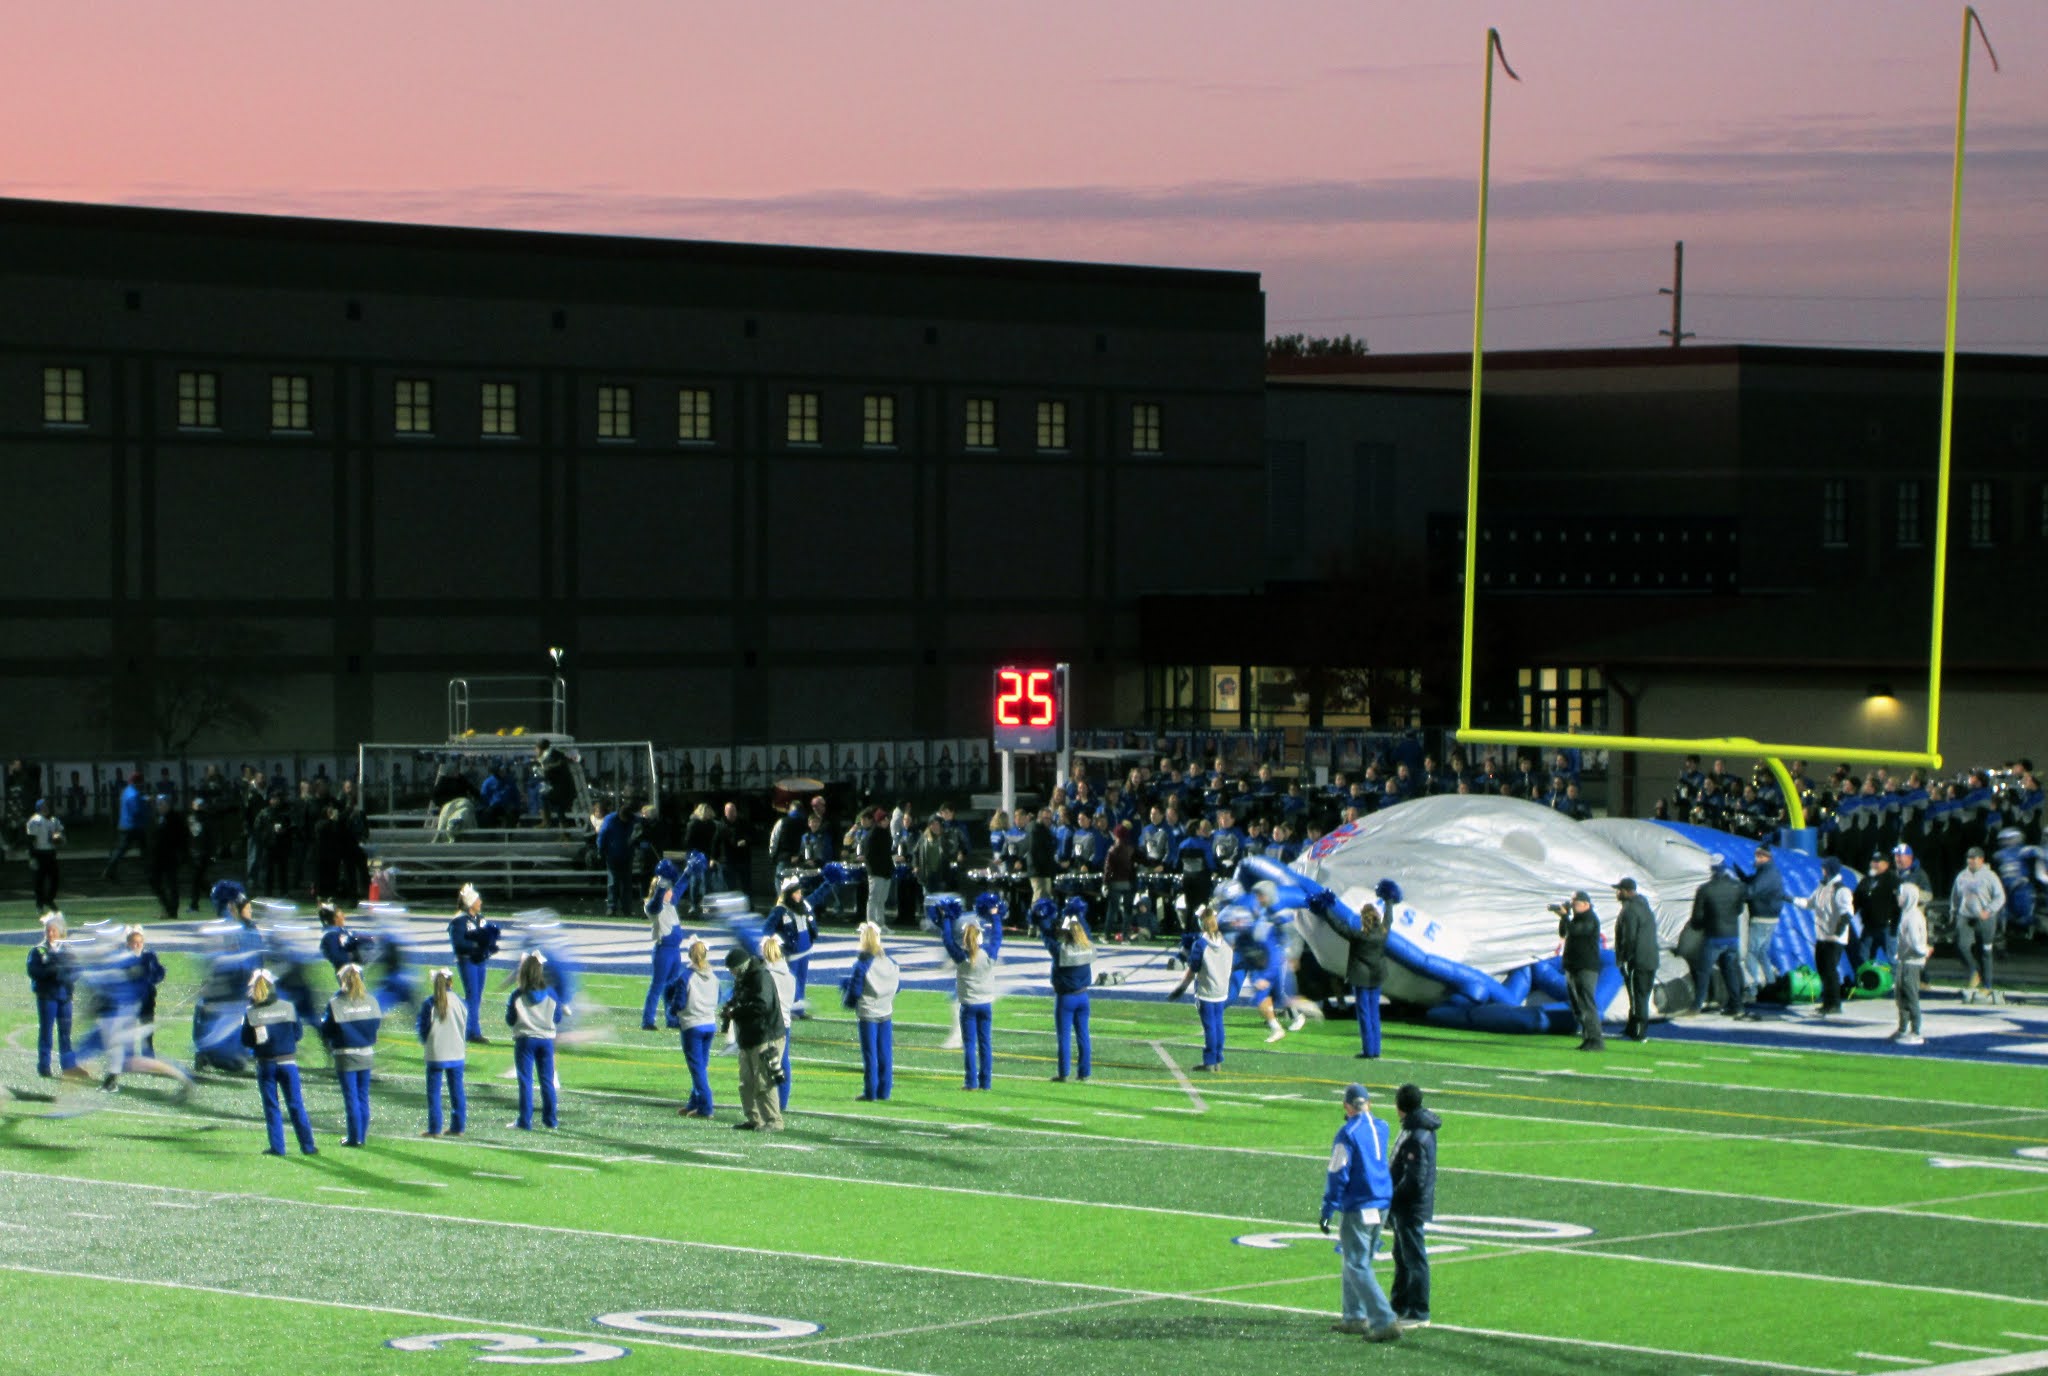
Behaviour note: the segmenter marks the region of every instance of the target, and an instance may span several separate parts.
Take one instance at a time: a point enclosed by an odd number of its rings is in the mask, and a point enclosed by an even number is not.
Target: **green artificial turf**
[[[320,1157],[265,1158],[254,1083],[213,1076],[185,1103],[141,1076],[112,1096],[33,1077],[33,1012],[20,977],[0,981],[0,1192],[0,1264],[18,1316],[0,1371],[436,1372],[591,1355],[560,1348],[395,1350],[388,1341],[464,1333],[604,1344],[625,1354],[580,1365],[625,1371],[866,1370],[993,1376],[1234,1370],[1318,1372],[1362,1361],[1410,1371],[1577,1372],[1895,1371],[2047,1346],[2048,1299],[2048,1162],[2017,1154],[2048,1143],[2048,1073],[2041,1069],[1652,1041],[1588,1059],[1560,1039],[1491,1037],[1393,1025],[1381,1062],[1358,1062],[1351,1027],[1318,1025],[1269,1047],[1256,1019],[1234,1012],[1226,1072],[1188,1076],[1199,1034],[1191,1006],[1098,1000],[1094,1080],[1053,1084],[1047,1000],[1014,996],[997,1005],[995,1090],[963,1093],[939,995],[899,998],[894,1101],[863,1105],[852,1023],[824,1015],[797,1028],[789,1131],[737,1134],[735,1063],[713,1059],[716,1122],[678,1119],[688,1082],[673,1034],[638,1031],[640,979],[588,977],[576,1042],[561,1049],[562,1129],[516,1132],[507,1043],[472,1049],[468,1138],[423,1141],[421,1056],[407,1017],[385,1023],[368,1149],[339,1147],[340,1100],[317,1048],[303,1058]],[[1338,1298],[1336,1258],[1314,1227],[1339,1088],[1358,1076],[1390,1118],[1392,1087],[1412,1079],[1443,1117],[1432,1327],[1380,1348],[1329,1333]],[[728,1319],[654,1318],[723,1336],[625,1330],[601,1317],[661,1310],[764,1316],[816,1328],[736,1337]],[[160,1049],[184,1057],[193,963],[172,959]],[[1262,1249],[1233,1239],[1306,1233]]]

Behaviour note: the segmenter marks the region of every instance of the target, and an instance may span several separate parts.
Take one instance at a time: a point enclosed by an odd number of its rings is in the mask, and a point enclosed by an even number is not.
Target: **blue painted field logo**
[[[416,1352],[440,1351],[445,1345],[482,1344],[474,1359],[486,1363],[531,1365],[567,1365],[613,1360],[627,1355],[629,1349],[602,1342],[573,1340],[547,1340],[528,1335],[486,1332],[462,1332],[389,1339],[387,1346],[399,1351]]]
[[[663,1309],[642,1311],[624,1311],[598,1316],[596,1322],[608,1327],[664,1336],[745,1341],[804,1337],[820,1332],[823,1325],[805,1321],[722,1311]],[[679,1324],[665,1321],[678,1319],[698,1322]]]

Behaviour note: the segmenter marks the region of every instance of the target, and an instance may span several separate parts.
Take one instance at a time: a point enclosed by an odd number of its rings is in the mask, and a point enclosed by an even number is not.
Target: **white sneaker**
[[[1903,1034],[1897,1040],[1901,1046],[1917,1046],[1924,1045],[1924,1037],[1916,1034]]]
[[[1307,1019],[1298,1010],[1293,1013],[1289,1031],[1300,1032],[1307,1024]]]
[[[1287,1030],[1275,1023],[1264,1040],[1269,1044],[1283,1039]]]

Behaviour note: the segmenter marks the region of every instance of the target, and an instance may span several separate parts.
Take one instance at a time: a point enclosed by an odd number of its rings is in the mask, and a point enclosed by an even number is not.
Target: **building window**
[[[786,399],[786,441],[791,444],[819,444],[820,396],[814,392],[790,392]]]
[[[1522,724],[1524,730],[1553,730],[1567,728],[1602,728],[1605,724],[1605,691],[1600,668],[1537,667],[1518,669],[1518,689]]]
[[[83,425],[86,419],[85,369],[70,367],[44,367],[43,372],[43,420],[48,425]]]
[[[177,423],[180,428],[200,428],[209,429],[218,427],[218,405],[219,377],[218,373],[199,371],[180,371],[177,375]]]
[[[1823,483],[1821,521],[1821,534],[1823,547],[1838,548],[1847,546],[1847,506],[1846,483],[1842,480],[1828,480]]]
[[[273,432],[305,432],[310,430],[310,378],[302,375],[271,375],[271,414],[270,427]]]
[[[991,398],[971,398],[966,401],[964,432],[963,439],[966,447],[972,449],[992,449],[996,447],[996,401]]]
[[[1157,454],[1162,452],[1161,425],[1161,407],[1155,403],[1135,403],[1132,408],[1132,451],[1138,454]]]
[[[486,382],[481,385],[481,434],[485,436],[514,437],[518,436],[518,384],[511,382]]]
[[[1921,485],[1917,481],[1900,482],[1897,489],[1897,513],[1896,540],[1900,548],[1915,548],[1921,546]]]
[[[867,394],[863,400],[863,445],[869,447],[888,448],[896,446],[896,397],[888,394]]]
[[[1972,547],[1988,547],[1994,544],[1993,507],[1993,489],[1990,481],[1971,481],[1969,488],[1969,539]]]
[[[1067,403],[1062,400],[1039,401],[1036,410],[1036,447],[1042,451],[1064,451],[1068,448],[1067,435]]]
[[[630,386],[602,385],[597,388],[597,438],[624,440],[633,438],[633,395]]]
[[[712,395],[709,390],[684,388],[678,390],[678,441],[683,442],[709,442],[712,438]]]
[[[422,379],[396,379],[394,386],[394,430],[401,434],[429,435],[433,432],[432,381]]]

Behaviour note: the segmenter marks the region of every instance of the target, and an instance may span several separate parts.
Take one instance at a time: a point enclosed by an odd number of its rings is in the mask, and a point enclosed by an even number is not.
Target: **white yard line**
[[[1999,1356],[1984,1357],[1934,1366],[1915,1368],[1915,1376],[2005,1376],[2009,1373],[2036,1371],[2048,1369],[2048,1350]]]
[[[1443,1079],[1437,1082],[1442,1085],[1454,1086],[1464,1088],[1489,1089],[1493,1088],[1493,1082],[1479,1082],[1451,1079]]]
[[[2007,1348],[1962,1344],[1937,1340],[1929,1340],[1929,1345],[1950,1350],[1993,1355],[2010,1355],[2011,1349]]]
[[[1928,1359],[1866,1351],[1859,1351],[1852,1354],[1861,1359],[1889,1362],[1918,1367],[1927,1367],[1934,1364]]]
[[[512,1181],[519,1181],[524,1178],[519,1175],[473,1170],[469,1173],[474,1177]]]
[[[316,1191],[361,1196],[369,1195],[370,1191],[363,1189],[322,1185],[314,1187]]]
[[[1138,1121],[1143,1121],[1143,1115],[1109,1110],[1095,1110],[1095,1116]]]
[[[1196,1112],[1206,1112],[1208,1107],[1187,1074],[1172,1057],[1161,1041],[1150,1041],[1149,1045],[1169,1071],[1176,1082],[1187,1096]]]

